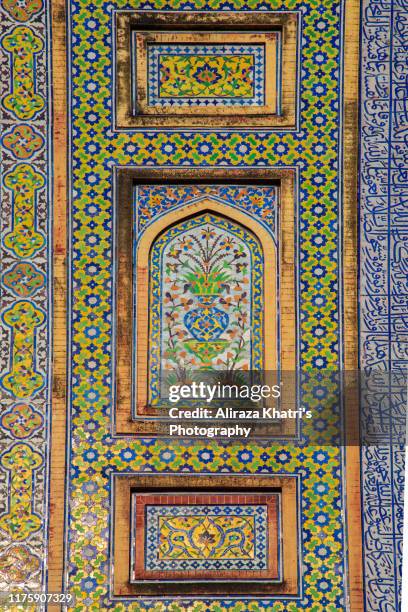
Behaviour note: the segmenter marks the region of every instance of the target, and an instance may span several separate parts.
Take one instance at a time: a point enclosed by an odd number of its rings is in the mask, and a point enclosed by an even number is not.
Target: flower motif
[[[185,251],[191,250],[193,247],[193,241],[189,238],[187,237],[182,240],[181,240],[179,244],[182,250]]]
[[[220,247],[227,252],[231,250],[235,244],[234,245],[234,240],[231,238],[227,237],[220,242]]]
[[[34,14],[42,10],[43,6],[42,0],[4,0],[3,7],[9,14],[13,18],[17,21],[24,22],[28,21]]]
[[[44,144],[44,138],[29,125],[23,124],[16,125],[7,133],[3,136],[3,146],[7,149],[18,159],[28,159],[34,155]]]
[[[207,62],[203,64],[205,65],[199,67],[193,75],[194,78],[200,83],[207,86],[212,85],[218,82],[222,77],[222,76],[218,71],[216,67],[211,67]]]
[[[33,575],[40,571],[41,565],[39,558],[33,554],[31,552],[28,547],[21,545],[12,545],[12,546],[0,554],[0,578],[7,583],[5,584],[22,583],[32,579]]]
[[[15,264],[12,268],[3,275],[3,284],[19,297],[31,297],[39,289],[44,286],[45,282],[44,275],[39,271],[29,262],[21,262]]]
[[[198,537],[198,541],[206,547],[210,545],[215,543],[215,536],[208,531],[209,530],[204,530]]]
[[[29,405],[24,403],[20,403],[14,405],[1,416],[0,425],[14,437],[20,439],[28,438],[33,432],[40,428],[43,422],[43,417]]]

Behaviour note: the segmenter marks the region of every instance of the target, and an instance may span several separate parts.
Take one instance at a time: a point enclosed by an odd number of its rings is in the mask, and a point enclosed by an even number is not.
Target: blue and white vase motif
[[[205,342],[217,340],[227,328],[229,324],[229,317],[227,313],[214,306],[214,300],[216,296],[210,295],[197,295],[199,306],[187,313],[184,317],[184,324],[187,329],[197,341]]]

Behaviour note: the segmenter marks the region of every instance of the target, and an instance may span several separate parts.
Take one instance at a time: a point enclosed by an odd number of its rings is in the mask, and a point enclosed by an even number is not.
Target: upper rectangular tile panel
[[[117,16],[116,59],[117,86],[115,94],[116,128],[177,128],[181,129],[200,128],[295,128],[296,66],[296,43],[298,24],[296,13],[258,15],[242,14],[227,15],[220,13],[166,15],[165,22],[161,13],[118,12]]]
[[[264,105],[265,95],[265,45],[261,44],[246,45],[210,44],[194,44],[182,45],[173,43],[167,45],[161,44],[147,46],[148,64],[148,105],[169,108],[190,108],[196,106],[203,108],[213,105],[217,108],[227,106],[247,107]]]

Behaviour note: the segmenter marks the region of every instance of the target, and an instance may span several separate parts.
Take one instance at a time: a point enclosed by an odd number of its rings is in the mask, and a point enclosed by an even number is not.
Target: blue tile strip
[[[362,371],[368,374],[376,370],[392,374],[388,379],[393,386],[408,370],[408,204],[407,142],[408,126],[407,102],[408,84],[408,14],[406,2],[398,0],[383,2],[365,0],[362,5],[361,103],[360,218],[360,350]],[[406,418],[402,396],[390,388],[367,398],[371,419],[390,420],[390,443],[381,446],[369,445],[362,448],[362,483],[365,595],[366,608],[371,611],[398,610],[400,603],[402,551],[404,468],[404,447],[393,437],[392,425]]]

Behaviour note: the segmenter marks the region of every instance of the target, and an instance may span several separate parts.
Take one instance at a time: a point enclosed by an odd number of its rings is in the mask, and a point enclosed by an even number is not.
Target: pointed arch
[[[257,264],[262,268],[259,272],[262,283],[261,307],[262,313],[262,329],[260,341],[260,350],[262,350],[262,370],[276,370],[279,364],[278,345],[278,270],[278,253],[272,235],[254,218],[237,209],[224,204],[209,196],[188,204],[159,218],[148,227],[140,238],[137,247],[135,265],[135,294],[137,298],[135,306],[135,341],[136,347],[134,356],[135,364],[134,377],[137,415],[141,416],[149,413],[149,396],[148,387],[150,364],[149,330],[152,323],[149,313],[151,313],[149,298],[151,283],[151,252],[156,240],[171,227],[178,226],[189,219],[196,218],[201,214],[209,213],[238,226],[258,241],[262,252],[262,261]]]

